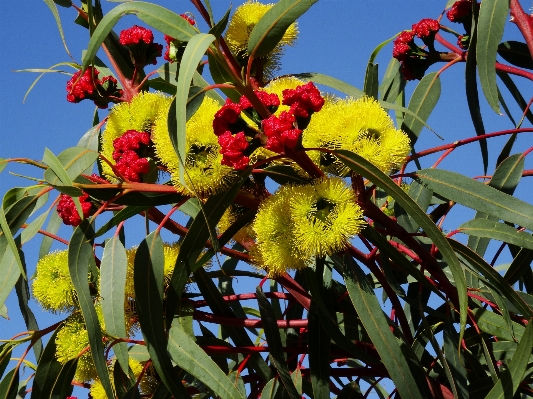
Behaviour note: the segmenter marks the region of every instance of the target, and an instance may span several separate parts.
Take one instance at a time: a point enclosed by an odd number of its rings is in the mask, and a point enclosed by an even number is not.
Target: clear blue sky
[[[66,88],[67,76],[57,73],[45,75],[29,95],[24,105],[22,101],[25,93],[38,74],[33,73],[15,73],[14,69],[47,68],[60,62],[72,61],[63,48],[53,16],[43,1],[0,1],[0,32],[2,57],[0,63],[0,127],[1,131],[0,158],[26,157],[38,160],[42,158],[44,148],[48,147],[56,154],[68,147],[76,145],[79,139],[91,126],[93,106],[89,101],[73,104],[66,102]],[[437,18],[442,11],[446,1],[411,0],[407,1],[376,0],[368,1],[344,0],[320,0],[299,21],[300,36],[295,48],[287,48],[281,73],[318,72],[334,76],[362,89],[368,56],[378,44],[423,18]],[[440,103],[428,122],[445,140],[440,140],[425,129],[416,149],[443,144],[475,135],[468,113],[463,85],[464,65],[459,64],[442,75],[442,93]],[[68,46],[76,62],[81,62],[81,53],[88,43],[88,32],[72,22],[76,15],[75,10],[58,7]],[[477,145],[471,149],[461,148],[440,167],[455,170],[460,169],[468,176],[482,175],[482,166]],[[0,194],[17,185],[30,185],[31,182],[8,175],[9,171],[41,177],[40,170],[19,166],[9,166],[0,176]],[[7,302],[11,321],[0,319],[0,338],[6,338],[25,329],[12,295]],[[507,117],[493,114],[482,99],[487,132],[513,128]],[[190,11],[201,21],[200,17],[187,0],[162,0],[157,3],[179,13]],[[229,5],[229,1],[211,0],[215,19],[221,18]],[[491,172],[504,139],[489,143]],[[386,69],[392,47],[388,45],[378,59],[381,72]],[[35,248],[26,248],[29,274],[35,269]],[[132,15],[121,19],[118,31],[140,22]],[[39,307],[32,304],[42,328],[52,320],[39,312]],[[527,149],[533,142],[527,135],[518,140],[516,148]],[[515,79],[524,92],[531,92],[531,84],[526,84],[523,79]],[[510,99],[508,102],[514,117],[519,120],[520,112]],[[116,2],[102,1],[105,12],[116,6]],[[506,34],[508,38],[516,38],[516,30],[513,26]],[[527,187],[524,181],[517,192],[527,194]],[[156,35],[156,42],[164,43],[161,33]],[[442,19],[455,30],[461,27]],[[408,86],[409,93],[417,83],[411,82]],[[533,163],[527,160],[525,168],[531,168]],[[206,25],[200,22],[200,29],[206,31]],[[234,6],[241,4],[243,0],[235,0]],[[35,246],[39,241],[35,240],[29,244]],[[66,71],[72,72],[72,68],[64,67]]]

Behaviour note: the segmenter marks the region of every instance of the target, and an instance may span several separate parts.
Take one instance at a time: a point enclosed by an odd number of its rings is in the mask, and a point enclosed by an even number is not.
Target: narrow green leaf
[[[90,351],[100,380],[108,397],[114,397],[113,391],[107,368],[102,341],[102,334],[96,311],[94,306],[87,279],[89,268],[89,264],[94,255],[92,246],[90,241],[94,236],[94,232],[91,225],[88,220],[83,220],[81,224],[75,229],[70,241],[68,249],[68,262],[70,275],[77,294],[78,300],[86,324],[91,351]]]
[[[41,228],[45,221],[48,215],[47,211],[36,218],[22,231],[21,236],[21,245],[31,240],[38,232]]]
[[[279,385],[279,383],[278,378],[272,378],[264,387],[261,393],[261,398],[264,399],[274,399],[276,395]]]
[[[20,276],[15,286],[15,289],[18,301],[20,311],[23,317],[26,327],[28,331],[38,331],[39,329],[37,321],[34,314],[30,308],[29,305],[30,294],[27,280]],[[33,349],[36,359],[40,359],[42,351],[42,342],[40,338],[33,346]],[[23,262],[23,267],[25,271],[25,266]]]
[[[274,165],[263,169],[264,174],[269,177],[275,182],[279,184],[305,184],[310,182],[310,179],[305,177],[298,173],[291,167],[287,165]]]
[[[270,9],[264,15],[255,26],[249,36],[247,53],[255,58],[265,57],[276,47],[291,24],[303,14],[314,4],[319,0],[281,0]]]
[[[524,333],[525,329],[524,327],[517,323],[513,322],[513,331],[510,330],[503,317],[487,310],[480,308],[473,308],[472,312],[480,330],[492,336],[496,336],[500,339],[508,341],[514,341],[514,339],[520,340]],[[514,331],[514,337],[512,336]]]
[[[533,231],[533,206],[527,203],[493,188],[458,173],[443,170],[431,169],[425,169],[416,173],[420,181],[435,192],[450,200],[511,223],[514,223],[527,228]]]
[[[307,73],[302,73],[293,75],[293,76],[306,82],[310,82],[311,81],[317,84],[324,85],[339,91],[350,96],[356,99],[364,96],[365,92],[347,83],[333,77],[326,75],[318,73],[309,72]]]
[[[212,390],[218,396],[223,399],[227,399],[244,398],[233,384],[210,357],[192,340],[186,332],[179,328],[174,327],[170,329],[168,347],[169,354],[174,362],[185,371],[195,377]]]
[[[529,317],[533,317],[533,310],[524,300],[503,278],[499,273],[482,258],[472,250],[460,243],[452,239],[448,239],[454,251],[461,256],[468,266],[472,267],[476,272],[481,274],[495,288],[497,288],[501,295],[508,299],[522,315]]]
[[[311,380],[314,397],[319,398],[325,398],[329,397],[330,389],[329,383],[330,369],[330,337],[326,333],[321,324],[319,315],[315,309],[314,299],[311,304],[311,308],[308,317],[309,323],[308,328],[309,364],[311,371]]]
[[[94,126],[88,130],[80,139],[77,145],[77,147],[85,148],[92,151],[98,152],[99,143],[100,135],[100,130],[98,126]]]
[[[50,398],[55,381],[61,370],[62,365],[56,358],[56,346],[55,339],[58,329],[56,329],[50,338],[43,352],[38,364],[35,376],[33,380],[31,395],[30,399]]]
[[[427,384],[424,379],[424,371],[413,374],[404,354],[396,338],[392,332],[372,288],[363,272],[353,259],[345,257],[345,281],[348,292],[361,321],[380,356],[389,374],[402,398],[426,398]]]
[[[471,36],[469,48],[469,57],[467,57],[465,71],[465,86],[467,103],[473,124],[477,135],[479,136],[486,134],[480,107],[478,89],[476,69],[477,65],[476,60],[476,54],[478,35],[478,13],[479,11],[477,7],[473,7],[472,25],[471,32]],[[479,140],[485,175],[488,167],[488,155],[487,140],[484,139]],[[483,36],[480,40],[486,40]]]
[[[516,154],[507,158],[499,164],[493,176],[488,184],[492,187],[512,196],[516,187],[521,180],[524,167],[524,159],[522,154]],[[468,240],[468,247],[472,249],[481,256],[483,256],[491,238],[486,239],[478,237],[470,236]],[[478,211],[475,216],[476,219],[498,220]]]
[[[527,44],[522,42],[514,41],[506,41],[498,45],[498,53],[503,59],[512,64],[520,68],[524,68],[528,69],[533,70],[533,60],[529,51]]]
[[[15,399],[17,396],[17,390],[19,382],[19,372],[18,368],[14,368],[6,374],[4,378],[0,382],[0,399]]]
[[[513,260],[507,271],[504,276],[504,279],[511,285],[517,282],[520,277],[528,270],[530,270],[530,265],[533,260],[533,251],[525,249],[520,249],[520,250]]]
[[[72,382],[75,374],[79,358],[75,358],[68,361],[62,365],[60,372],[55,381],[50,399],[62,399],[67,397],[71,395],[73,390]]]
[[[382,188],[397,201],[400,206],[407,212],[426,233],[441,253],[452,273],[456,287],[459,301],[460,325],[460,337],[459,341],[461,341],[466,326],[467,314],[467,290],[465,276],[461,266],[453,250],[442,233],[433,222],[419,206],[399,187],[386,175],[377,168],[371,163],[359,156],[348,151],[340,150],[335,152],[336,156],[351,169],[356,172],[369,179],[373,183]]]
[[[510,93],[522,112],[523,114],[525,111],[525,117],[530,121],[528,122],[533,123],[533,114],[528,106],[527,102],[524,98],[519,89],[509,74],[505,72],[501,71],[496,71],[497,75],[501,80],[509,91]],[[499,156],[504,159],[509,155],[504,153]],[[516,126],[518,127],[522,124],[524,117],[523,117]],[[510,136],[510,140],[512,137],[516,137],[516,134]],[[505,149],[509,146],[507,145],[503,148]]]
[[[498,47],[503,35],[504,28],[508,18],[509,10],[509,0],[493,0],[480,8],[477,30],[478,32],[478,37],[483,39],[477,41],[476,48],[476,58],[481,87],[489,104],[494,111],[499,114],[500,110],[498,98],[498,91],[496,81],[496,74],[495,65]]]
[[[89,66],[101,45],[110,33],[120,18],[125,15],[134,14],[140,19],[161,32],[181,41],[187,41],[192,37],[197,34],[196,30],[183,18],[167,9],[152,3],[142,2],[129,2],[120,5],[109,11],[99,23],[92,35],[86,53],[83,58],[83,68],[84,70]]]
[[[128,264],[126,252],[119,238],[114,237],[106,243],[100,267],[100,291],[102,311],[107,333],[113,337],[122,338],[127,338],[124,308],[126,279]],[[123,342],[114,345],[113,350],[122,369],[126,374],[128,370],[128,357],[127,344]]]
[[[514,228],[506,224],[484,219],[474,219],[463,224],[459,228],[460,231],[466,234],[478,237],[490,238],[510,244],[529,249],[533,249],[533,236],[528,233],[518,231]]]
[[[59,0],[44,0],[45,4],[48,6],[52,13],[56,22],[61,39],[64,47],[68,55],[73,58],[68,48],[65,37],[58,11],[56,6],[54,3],[58,4],[64,7],[71,7],[71,1]]]
[[[465,368],[464,362],[459,356],[457,349],[459,345],[457,334],[450,319],[449,318],[445,320],[444,335],[444,350],[446,366],[450,369],[453,378],[450,379],[450,384],[457,389],[460,394],[457,398],[463,398],[467,399],[469,397],[468,392],[468,386],[467,371]]]
[[[424,122],[427,120],[437,103],[440,97],[441,89],[440,79],[436,72],[432,72],[423,77],[416,87],[409,102],[408,109],[418,116]],[[407,133],[411,141],[411,145],[415,144],[420,134],[423,127],[423,124],[418,120],[409,115],[406,115],[401,129]]]
[[[56,234],[63,221],[55,210],[55,209],[50,213],[50,218],[45,230],[46,231],[52,234]],[[39,250],[39,255],[38,259],[40,259],[45,255],[49,253],[51,246],[53,242],[53,237],[43,236]]]
[[[231,83],[233,79],[231,75],[227,72],[222,64],[210,53],[208,53],[208,65],[210,74],[214,82],[218,84]],[[235,90],[225,89],[221,89],[225,96],[238,104],[241,96],[239,92]]]
[[[3,255],[0,260],[0,276],[3,276],[0,280],[0,306],[2,306],[12,290],[21,274],[21,270],[18,265],[14,254],[11,248],[7,247]]]
[[[533,324],[530,320],[520,341],[516,352],[507,368],[501,371],[500,378],[486,397],[486,399],[493,399],[510,398],[514,396],[525,374],[533,347]]]
[[[355,382],[350,382],[344,386],[344,387],[339,395],[338,395],[336,399],[362,399],[364,398],[361,392],[358,384],[354,381]]]
[[[187,114],[186,107],[190,85],[199,63],[210,45],[215,40],[215,36],[208,34],[198,34],[190,39],[186,47],[180,64],[175,102],[176,122],[176,128],[170,131],[170,137],[174,148],[182,166],[184,163],[186,152],[186,128]],[[185,187],[184,171],[185,167],[180,167],[180,181]]]
[[[8,342],[1,345],[0,346],[0,355],[1,353],[0,362],[0,379],[2,378],[6,369],[8,365],[11,360],[12,351],[14,347],[13,343]]]
[[[369,62],[367,65],[365,80],[364,85],[364,91],[366,95],[377,99],[378,97],[379,80],[378,71],[378,65]]]
[[[81,147],[72,147],[63,151],[57,156],[57,160],[63,166],[62,171],[49,154],[45,155],[48,159],[42,161],[48,164],[48,161],[52,161],[52,165],[49,164],[50,168],[45,171],[44,177],[51,185],[61,185],[59,184],[69,185],[83,172],[93,165],[98,158],[99,154],[98,151],[96,151]],[[63,174],[63,169],[66,172],[66,176]]]
[[[200,268],[194,272],[194,277],[200,291],[215,315],[231,318],[235,318],[235,314],[229,305],[223,299],[221,294],[203,268]],[[263,381],[269,381],[273,376],[271,370],[261,356],[257,354],[253,354],[250,358],[248,363],[252,366]],[[224,330],[226,331],[233,342],[238,346],[252,346],[253,344],[249,336],[243,328],[228,326],[224,326]]]
[[[162,241],[157,232],[153,232],[143,240],[136,253],[134,261],[134,288],[141,331],[153,364],[165,385],[176,398],[186,398],[190,397],[174,370],[170,359],[167,353],[167,340],[164,328],[163,307],[164,254]]]
[[[223,33],[228,23],[231,10],[231,5],[230,7],[220,21],[215,24],[209,31],[208,33],[214,35],[217,40]]]
[[[122,222],[150,208],[149,206],[136,206],[130,205],[122,209],[118,212],[96,232],[95,237],[98,237],[104,234],[112,228]]]
[[[278,372],[282,383],[286,391],[291,399],[301,399],[301,394],[299,394],[290,376],[286,361],[285,356],[282,350],[282,343],[274,311],[271,304],[269,303],[260,286],[256,287],[256,295],[261,315],[261,319],[263,323],[263,327],[269,349],[269,357],[272,363]]]

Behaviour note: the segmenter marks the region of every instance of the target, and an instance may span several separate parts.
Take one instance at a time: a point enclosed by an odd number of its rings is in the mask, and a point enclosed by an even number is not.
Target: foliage
[[[42,162],[23,158],[0,160],[0,171],[9,163],[26,163],[45,171],[35,185],[8,190],[0,206],[0,314],[6,314],[5,299],[14,289],[29,331],[10,339],[2,337],[0,349],[0,398],[66,398],[76,385],[88,389],[92,398],[281,398],[368,397],[425,398],[508,398],[533,396],[533,271],[533,205],[513,195],[522,178],[533,175],[524,165],[531,148],[511,154],[517,134],[531,133],[529,105],[510,75],[533,81],[533,17],[525,13],[518,0],[451,1],[442,20],[424,19],[378,46],[370,58],[362,90],[318,72],[277,77],[282,57],[300,33],[296,22],[317,0],[284,0],[268,5],[249,1],[215,21],[208,0],[190,0],[196,11],[180,14],[149,2],[123,2],[104,15],[100,1],[47,0],[63,36],[57,5],[77,11],[77,23],[89,30],[90,39],[81,63],[59,63],[77,69],[66,85],[68,102],[93,101],[100,117],[77,145],[56,155],[46,148]],[[429,149],[413,149],[441,95],[440,74],[465,62],[465,89],[476,136]],[[514,129],[486,134],[476,78],[492,110],[507,109],[495,77],[499,76],[524,114]],[[471,177],[465,167],[451,172],[438,166],[456,148],[467,145],[478,148],[484,163],[485,177]],[[61,314],[62,321],[40,329],[27,303],[31,296],[46,311]],[[43,235],[34,277],[27,273],[22,244]],[[488,142],[499,136],[510,137],[499,153],[496,169],[488,175]],[[385,76],[379,76],[375,57],[393,40],[393,57]],[[146,235],[135,247],[125,249],[125,237],[131,229],[140,230],[139,215],[145,219]],[[21,365],[32,347],[36,357],[35,373],[24,381]],[[116,33],[116,24],[126,14],[135,14],[140,24]],[[234,278],[253,280],[254,292],[235,294]],[[515,24],[524,40],[500,42],[509,24]],[[447,216],[461,206],[477,211],[473,220]],[[421,158],[442,153],[431,169],[418,166]],[[513,258],[509,265],[496,265],[501,252],[508,250]],[[69,238],[58,233],[60,221],[75,228]],[[165,34],[166,47],[154,42],[153,29]],[[65,245],[62,251],[50,251],[51,239]],[[12,352],[24,345],[24,356],[15,359]],[[210,28],[202,33],[194,13]],[[457,239],[459,232],[469,236],[466,246]],[[494,256],[488,250],[490,243],[499,247]],[[437,63],[445,64],[438,71],[428,72]],[[96,55],[105,54],[109,67]],[[452,219],[453,229],[442,229]]]

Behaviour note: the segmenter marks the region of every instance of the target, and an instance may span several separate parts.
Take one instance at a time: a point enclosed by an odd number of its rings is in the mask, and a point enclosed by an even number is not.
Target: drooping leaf
[[[59,168],[55,169],[55,162],[44,172],[44,177],[51,185],[67,185],[77,178],[79,175],[93,165],[98,158],[99,154],[98,152],[87,148],[79,147],[72,147],[63,151],[57,156],[57,160],[59,161],[67,175],[68,179]]]
[[[533,70],[533,60],[529,51],[527,44],[522,42],[514,41],[510,40],[499,44],[497,53],[505,60],[511,64],[516,66],[520,68],[524,68],[528,69]]]
[[[533,231],[533,206],[525,202],[463,175],[457,173],[444,170],[430,169],[425,169],[416,173],[419,180],[429,188],[446,198],[473,209],[487,214],[508,222],[517,224],[527,228]]]
[[[277,320],[271,304],[269,303],[260,286],[256,287],[256,294],[264,330],[269,349],[269,357],[272,363],[278,372],[281,381],[287,393],[291,399],[300,399],[302,394],[299,394],[290,376],[285,356],[282,350],[282,344],[280,335],[276,320]]]
[[[17,394],[18,390],[19,378],[19,368],[14,368],[8,372],[0,382],[0,399],[16,399]]]
[[[55,4],[65,7],[70,7],[72,4],[70,0],[44,0],[45,4],[48,6],[54,17],[64,47],[68,55],[73,58],[68,48],[65,37],[61,22],[57,8]]]
[[[108,397],[113,397],[113,392],[104,354],[101,329],[90,291],[87,278],[89,270],[89,264],[94,255],[92,246],[89,241],[94,237],[94,232],[91,225],[88,220],[83,220],[81,224],[75,229],[70,241],[68,252],[68,262],[70,275],[77,294],[78,301],[84,318],[90,344],[92,357],[100,380]]]
[[[143,240],[136,253],[134,263],[134,287],[139,319],[144,340],[154,366],[166,386],[175,397],[184,398],[190,397],[173,369],[172,363],[167,353],[167,340],[164,327],[165,322],[163,316],[163,295],[164,261],[163,243],[158,233],[154,231]]]
[[[184,165],[186,149],[186,142],[185,138],[186,130],[187,112],[186,107],[190,85],[199,63],[210,45],[215,40],[215,36],[208,34],[197,34],[189,40],[184,52],[180,65],[175,102],[176,126],[169,126],[169,132],[172,144],[177,154],[181,164]],[[181,166],[180,171],[180,183],[185,186],[184,172],[185,168]]]
[[[466,234],[478,237],[482,237],[501,241],[521,247],[533,250],[533,236],[527,233],[518,231],[514,228],[506,224],[484,219],[474,219],[459,226],[460,231]]]
[[[35,376],[33,380],[31,396],[30,399],[38,399],[50,397],[55,381],[61,370],[62,364],[56,359],[56,345],[55,340],[58,330],[56,329],[50,338],[43,352],[38,364]]]
[[[215,363],[190,337],[185,331],[178,327],[174,327],[170,329],[168,345],[168,351],[173,361],[184,370],[195,377],[212,390],[218,396],[223,399],[244,398],[230,380]]]
[[[477,27],[478,37],[483,39],[476,42],[476,58],[481,87],[489,104],[494,111],[499,114],[500,110],[498,98],[498,91],[496,81],[496,74],[495,65],[498,47],[503,35],[504,28],[508,17],[509,9],[509,0],[494,0],[480,8]]]
[[[265,14],[254,27],[249,37],[247,53],[255,58],[263,57],[267,55],[276,47],[291,24],[303,14],[314,4],[319,0],[281,0],[265,13]]]
[[[106,243],[100,266],[100,291],[102,312],[106,328],[106,332],[113,337],[122,338],[127,338],[125,319],[125,312],[124,308],[126,279],[128,264],[126,252],[119,238],[114,236]],[[128,370],[128,357],[127,344],[124,342],[114,344],[113,350],[122,369],[126,374]]]
[[[0,280],[0,306],[2,306],[9,295],[18,279],[21,274],[21,271],[11,248],[7,247],[0,260],[0,274],[2,277]]]
[[[501,371],[500,378],[486,397],[486,399],[497,399],[513,397],[522,381],[524,375],[529,362],[531,353],[533,346],[533,323],[529,322],[519,343],[516,352],[507,368]]]
[[[368,63],[367,67],[366,72],[364,87],[364,91],[366,95],[377,99],[378,97],[379,78],[378,73],[378,64]]]
[[[425,232],[439,249],[443,257],[452,273],[457,290],[459,303],[460,321],[460,342],[466,327],[467,311],[467,290],[465,276],[462,268],[454,252],[442,233],[435,225],[422,209],[399,187],[386,175],[372,164],[363,158],[353,153],[343,150],[339,150],[334,153],[342,162],[355,172],[369,179],[370,181],[383,189],[397,201],[402,208],[408,213]]]
[[[225,30],[227,26],[232,7],[230,7],[219,22],[218,22],[210,29],[208,33],[213,35],[218,40]]]
[[[428,397],[428,390],[427,385],[423,377],[424,370],[413,372],[396,338],[392,333],[373,290],[361,268],[351,258],[345,257],[345,281],[348,292],[361,321],[380,356],[389,374],[402,398],[423,398]]]
[[[416,87],[409,102],[408,109],[425,122],[428,118],[436,105],[440,97],[441,90],[440,77],[434,72],[423,77]],[[410,115],[406,115],[403,123],[401,129],[407,133],[411,141],[411,145],[415,144],[424,125]]]

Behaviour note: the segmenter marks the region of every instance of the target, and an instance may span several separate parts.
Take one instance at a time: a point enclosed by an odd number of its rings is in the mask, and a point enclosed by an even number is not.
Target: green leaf
[[[308,72],[310,73],[302,73],[293,75],[293,76],[306,82],[310,82],[311,81],[317,84],[324,85],[339,91],[352,97],[355,99],[365,96],[365,92],[347,83],[333,77],[326,75],[318,73]]]
[[[533,60],[529,51],[527,44],[522,42],[514,41],[506,41],[498,45],[498,54],[505,60],[511,64],[520,68],[533,69]]]
[[[319,398],[324,398],[329,397],[330,389],[329,383],[330,369],[330,337],[326,333],[321,324],[319,313],[317,313],[314,298],[313,299],[308,317],[309,322],[308,329],[309,365],[311,372],[311,380],[314,397]]]
[[[129,205],[122,209],[118,212],[96,232],[95,237],[98,237],[104,234],[112,228],[122,222],[150,208],[149,206],[133,206]]]
[[[20,310],[24,320],[26,327],[28,331],[38,331],[39,329],[38,324],[34,315],[28,304],[30,298],[30,293],[28,285],[28,281],[20,276],[15,286],[15,290],[16,292]],[[42,349],[42,343],[41,339],[38,339],[33,346],[33,350],[36,358],[39,359],[41,355]],[[25,271],[25,266],[23,263],[23,267]]]
[[[49,164],[50,168],[45,171],[44,176],[45,180],[54,185],[71,185],[74,180],[82,173],[94,164],[94,162],[98,159],[99,153],[93,150],[81,147],[71,147],[61,152],[57,157],[57,161],[59,161],[63,168],[62,171],[55,162],[56,161],[51,159],[50,154],[46,155],[47,159],[43,161],[46,163],[52,161],[52,165]],[[66,176],[62,173],[66,171]]]
[[[210,29],[208,33],[213,35],[217,39],[222,35],[228,23],[231,10],[231,5],[230,7],[220,21],[218,22]]]
[[[509,10],[509,0],[493,0],[480,8],[477,30],[477,37],[481,39],[476,42],[476,58],[481,87],[489,104],[494,111],[499,114],[500,110],[498,98],[498,91],[496,81],[496,74],[495,65],[498,47],[503,35],[504,28],[508,18]]]
[[[15,399],[17,395],[19,380],[19,372],[18,368],[14,368],[6,374],[4,378],[0,382],[0,399]]]
[[[478,237],[483,237],[493,239],[529,249],[533,249],[533,236],[528,233],[518,231],[514,228],[508,225],[501,223],[485,219],[474,219],[463,224],[459,228],[460,231],[466,234]]]
[[[279,385],[279,383],[278,378],[272,378],[264,387],[261,393],[261,398],[264,399],[274,399],[276,395]]]
[[[377,99],[378,97],[379,82],[378,69],[378,65],[369,62],[367,65],[365,80],[364,85],[364,91],[366,95]]]
[[[64,364],[62,366],[59,374],[54,382],[54,386],[52,392],[51,399],[61,399],[70,396],[73,390],[72,382],[75,374],[79,358],[75,358],[68,361]]]
[[[77,145],[77,147],[85,148],[92,151],[98,152],[99,143],[100,137],[100,130],[98,126],[94,126],[86,132],[80,139]]]
[[[350,382],[344,386],[344,387],[339,395],[338,395],[336,399],[362,399],[364,398],[361,392],[358,384],[354,381],[355,382]]]
[[[473,308],[472,312],[480,330],[492,336],[495,336],[503,340],[512,341],[515,339],[520,340],[524,333],[525,329],[523,326],[513,321],[513,331],[510,330],[508,325],[502,316],[481,308]]]
[[[398,341],[392,332],[372,288],[363,272],[353,259],[345,257],[345,281],[347,290],[362,323],[380,356],[389,374],[402,398],[419,398],[430,397],[426,394],[427,384],[424,379],[424,371],[420,370],[413,374],[406,357],[403,353]]]
[[[48,211],[43,213],[33,220],[21,233],[21,245],[31,240],[39,231],[43,225],[48,215]]]
[[[467,57],[465,71],[465,84],[466,96],[470,114],[477,135],[480,136],[485,134],[485,129],[480,109],[478,89],[476,70],[476,51],[478,35],[478,26],[477,22],[478,18],[478,8],[473,6],[472,29],[471,38],[469,48],[469,57]],[[479,142],[483,161],[484,171],[486,173],[488,166],[488,157],[487,140],[482,138]]]
[[[4,374],[5,370],[11,360],[12,351],[14,347],[13,343],[8,342],[1,345],[0,346],[0,379]]]
[[[81,224],[75,229],[70,241],[68,249],[68,262],[70,275],[77,294],[78,300],[86,325],[92,356],[98,376],[108,397],[114,397],[113,391],[107,368],[102,341],[102,335],[100,326],[87,280],[89,263],[94,257],[93,249],[90,241],[94,236],[94,232],[91,225],[88,220],[83,220]]]
[[[273,165],[263,169],[263,173],[270,178],[275,182],[279,184],[305,184],[311,181],[309,178],[303,176],[295,171],[291,166],[285,165]]]
[[[477,272],[482,274],[485,279],[493,286],[493,288],[498,290],[500,294],[510,301],[522,315],[529,317],[533,317],[533,310],[524,300],[504,279],[499,273],[482,258],[472,250],[460,243],[452,239],[448,239],[455,252],[461,256],[467,265]]]
[[[256,287],[256,296],[261,314],[261,319],[263,323],[263,327],[269,349],[269,357],[272,363],[277,370],[282,383],[286,391],[291,399],[301,399],[301,394],[298,393],[289,373],[289,370],[286,363],[286,359],[282,349],[282,343],[277,323],[277,319],[271,304],[269,303],[260,286]]]
[[[439,250],[451,271],[455,282],[459,302],[460,324],[460,342],[466,327],[467,311],[467,290],[465,276],[461,266],[453,250],[442,233],[424,211],[399,187],[386,175],[377,168],[371,163],[363,158],[346,150],[339,150],[334,153],[339,159],[355,172],[369,179],[373,183],[382,188],[397,201],[400,206],[406,211],[425,232]]]
[[[176,126],[169,126],[170,137],[174,148],[180,160],[180,163],[183,167],[186,153],[186,136],[187,108],[188,94],[192,79],[200,61],[211,44],[215,40],[215,36],[208,34],[197,34],[189,40],[184,52],[180,65],[175,102],[176,122]],[[180,166],[180,182],[185,186],[184,172],[185,168]]]
[[[424,125],[420,121],[426,122],[431,113],[435,107],[440,97],[441,89],[440,79],[436,72],[433,72],[423,77],[416,87],[409,102],[408,110],[419,117],[419,119],[415,119],[410,114],[406,115],[403,123],[401,129],[407,133],[411,141],[412,146],[415,144],[419,136]]]
[[[56,22],[62,42],[65,49],[68,55],[73,58],[68,48],[65,38],[61,22],[57,8],[54,3],[64,7],[70,7],[72,4],[70,0],[44,0],[45,4],[48,6],[52,13]]]
[[[516,102],[523,114],[525,111],[525,117],[530,121],[528,122],[533,123],[533,114],[530,109],[526,101],[518,88],[509,74],[505,72],[501,71],[496,71],[497,75],[502,81],[505,85]],[[501,154],[498,159],[498,165],[500,162],[500,158],[505,158],[509,155],[504,152],[508,147],[510,152],[509,144],[503,147]],[[516,137],[516,133],[510,136],[508,143],[512,145],[513,141],[514,143],[513,137]],[[521,125],[524,117],[522,117],[517,126],[517,127]]]
[[[1,258],[0,263],[0,276],[3,276],[0,280],[0,306],[2,306],[12,290],[21,274],[21,269],[20,269],[15,256],[11,248],[7,247]]]
[[[511,361],[506,369],[501,370],[500,377],[497,382],[486,397],[486,399],[496,399],[513,397],[522,381],[527,368],[533,346],[533,324],[530,320],[522,337],[518,345],[516,352]]]
[[[249,36],[247,53],[255,58],[265,57],[276,47],[291,24],[303,14],[314,4],[319,0],[281,0],[270,9],[264,15],[255,26]]]
[[[53,235],[57,233],[62,223],[61,219],[57,212],[54,209],[50,214],[50,218],[45,230],[46,231]],[[43,238],[40,245],[38,259],[40,259],[44,256],[50,252],[50,249],[53,242],[53,238],[48,236],[43,235]]]
[[[213,360],[192,340],[186,332],[176,326],[170,329],[168,345],[168,351],[173,361],[180,367],[188,373],[195,377],[212,390],[218,396],[223,399],[244,398],[227,376],[223,373]]]
[[[203,268],[200,268],[194,272],[194,277],[200,291],[215,315],[231,318],[235,318],[235,314],[229,304],[223,300],[222,296],[213,282],[212,278],[209,277]],[[236,346],[252,346],[253,344],[249,336],[243,328],[228,326],[224,326],[224,329]],[[272,377],[272,373],[267,364],[259,354],[253,354],[249,359],[249,363],[255,370],[259,376],[264,381],[269,381]]]
[[[220,84],[232,82],[233,80],[232,76],[217,59],[217,58],[210,53],[208,53],[208,65],[210,74],[213,80],[216,84]],[[238,91],[234,90],[226,89],[221,89],[227,98],[230,98],[233,102],[238,103],[240,99],[241,95]]]
[[[31,395],[30,399],[34,399],[49,398],[51,394],[55,382],[62,368],[62,364],[56,359],[56,345],[55,340],[58,330],[57,328],[49,339],[40,359],[37,368],[35,376],[33,380]]]
[[[512,196],[516,187],[521,180],[524,167],[524,159],[522,154],[516,154],[507,158],[502,162],[500,163],[488,184],[492,187]],[[471,248],[481,256],[483,256],[490,240],[478,237],[470,236],[468,240],[468,247]],[[477,211],[475,217],[477,219],[495,220],[495,218],[489,216],[482,212]]]
[[[525,202],[463,175],[453,172],[443,170],[431,169],[425,169],[417,172],[417,176],[422,183],[435,192],[450,200],[495,217],[499,219],[525,227],[533,231],[533,206]]]
[[[83,58],[83,68],[84,70],[89,66],[101,45],[111,32],[113,28],[121,17],[128,14],[135,14],[138,18],[159,31],[178,40],[186,42],[192,37],[197,34],[196,30],[183,18],[167,9],[152,3],[142,2],[129,2],[120,5],[109,11],[99,23],[92,35],[86,53]]]
[[[190,397],[173,369],[171,361],[167,353],[167,340],[164,328],[163,306],[164,253],[162,240],[157,232],[153,232],[143,240],[136,253],[134,261],[134,288],[141,331],[153,364],[165,385],[175,397],[184,398]]]
[[[117,338],[128,338],[126,330],[124,305],[125,297],[125,288],[128,263],[126,252],[119,238],[114,236],[106,243],[100,267],[100,291],[102,311],[107,334]],[[113,350],[122,369],[126,374],[129,368],[128,361],[128,355],[127,344],[124,342],[114,344]]]

